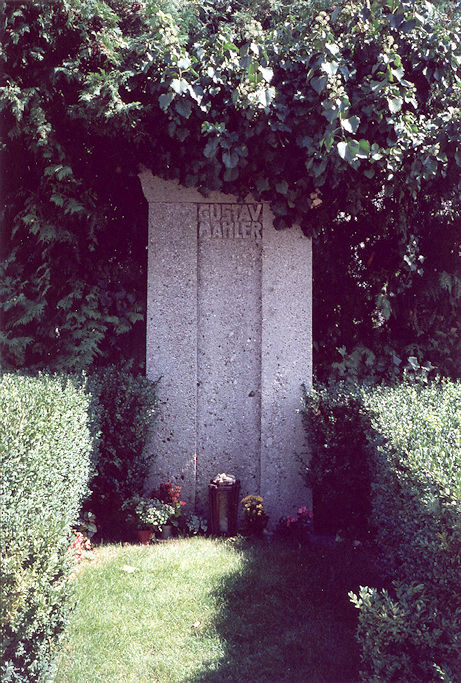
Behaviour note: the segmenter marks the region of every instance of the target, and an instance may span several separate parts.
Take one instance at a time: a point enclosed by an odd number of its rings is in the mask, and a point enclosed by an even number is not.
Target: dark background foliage
[[[156,384],[152,382],[142,375],[134,375],[123,368],[110,366],[96,370],[87,380],[87,390],[97,408],[97,417],[95,423],[99,436],[95,461],[95,472],[90,484],[91,493],[84,502],[84,509],[95,513],[99,539],[121,540],[127,536],[126,516],[122,511],[122,503],[133,496],[142,494],[154,455],[149,451],[148,438],[153,426],[157,403]]]
[[[139,164],[207,192],[214,189],[241,194],[250,189],[256,197],[270,201],[279,229],[296,222],[314,239],[314,351],[317,376],[392,378],[400,374],[409,356],[434,364],[443,374],[458,375],[460,364],[460,224],[459,13],[454,2],[439,3],[441,14],[422,1],[373,0],[368,9],[355,0],[329,8],[331,3],[215,2],[60,0],[53,2],[3,2],[2,7],[2,193],[4,197],[0,305],[2,319],[0,342],[3,367],[77,369],[129,359],[136,370],[144,366],[147,208],[137,178]]]

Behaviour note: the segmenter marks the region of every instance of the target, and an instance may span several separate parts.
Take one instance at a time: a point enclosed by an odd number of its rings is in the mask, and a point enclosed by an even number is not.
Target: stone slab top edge
[[[239,200],[236,196],[214,191],[207,196],[202,195],[195,187],[186,187],[180,184],[178,180],[167,180],[153,175],[152,171],[143,166],[140,166],[138,176],[140,180],[144,195],[149,203],[226,203],[255,202],[254,198],[249,194],[243,200]],[[256,203],[265,204],[270,204],[266,201],[259,201]]]

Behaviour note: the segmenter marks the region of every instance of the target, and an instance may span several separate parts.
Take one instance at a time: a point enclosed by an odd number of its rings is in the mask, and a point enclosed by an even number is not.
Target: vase
[[[160,535],[163,540],[167,540],[171,538],[173,535],[173,526],[169,524],[167,524],[163,526],[163,527]]]
[[[137,531],[137,536],[140,543],[145,545],[149,545],[151,541],[153,536],[153,531],[151,530],[139,529]]]

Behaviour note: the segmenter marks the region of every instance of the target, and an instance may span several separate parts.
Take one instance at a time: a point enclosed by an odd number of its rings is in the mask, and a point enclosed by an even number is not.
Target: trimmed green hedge
[[[375,527],[384,569],[394,579],[393,590],[388,592],[365,587],[352,599],[360,610],[358,636],[363,648],[364,680],[395,681],[455,681],[461,678],[461,601],[460,588],[461,564],[461,383],[446,380],[425,386],[407,383],[394,388],[380,387],[362,394],[372,421],[368,438],[373,450],[373,477],[372,522]]]
[[[93,445],[89,425],[89,396],[69,378],[41,375],[35,378],[6,373],[0,379],[0,450],[2,462],[0,542],[1,550],[1,591],[0,616],[2,628],[2,681],[48,681],[52,675],[53,663],[67,620],[71,599],[71,587],[68,579],[72,564],[68,551],[70,540],[70,527],[74,523],[85,495],[91,468],[90,455]]]
[[[461,598],[459,589],[461,573],[461,383],[444,380],[425,385],[407,381],[395,387],[362,388],[344,385],[321,387],[305,398],[305,422],[313,454],[308,470],[308,482],[324,496],[314,508],[314,518],[320,508],[321,518],[329,518],[334,531],[338,527],[342,515],[351,514],[350,528],[356,530],[356,510],[363,513],[360,522],[366,523],[367,497],[371,492],[368,527],[373,533],[380,556],[380,566],[389,591],[363,586],[358,595],[351,594],[351,599],[360,610],[357,636],[362,648],[362,679],[366,681],[455,681],[461,679]],[[348,529],[348,523],[343,519],[341,528]],[[371,491],[364,484],[369,480]]]

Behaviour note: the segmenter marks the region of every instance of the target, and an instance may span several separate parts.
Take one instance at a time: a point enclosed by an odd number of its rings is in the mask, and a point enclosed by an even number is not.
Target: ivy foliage
[[[0,290],[4,320],[0,341],[7,365],[87,366],[101,358],[126,354],[125,332],[142,330],[145,272],[146,216],[136,175],[140,164],[205,193],[216,190],[270,200],[277,229],[298,223],[321,247],[316,303],[319,365],[340,343],[410,347],[413,342],[451,374],[456,366],[456,317],[461,297],[461,281],[456,263],[460,224],[461,131],[460,110],[461,50],[456,15],[440,14],[424,0],[350,0],[331,7],[307,3],[146,0],[57,0],[53,3],[4,2],[3,80],[0,103],[4,124],[6,238]],[[338,291],[330,285],[337,258],[345,258]],[[349,335],[342,332],[343,323],[349,323]]]

